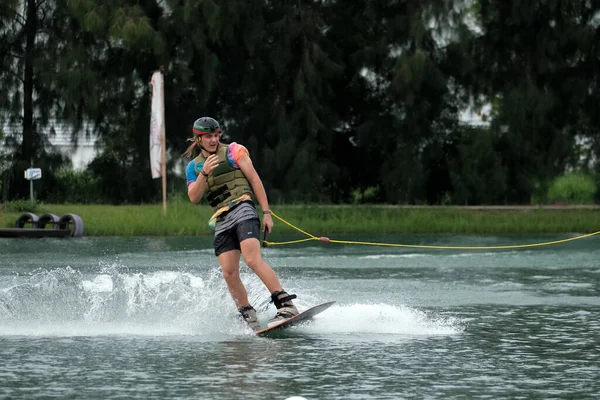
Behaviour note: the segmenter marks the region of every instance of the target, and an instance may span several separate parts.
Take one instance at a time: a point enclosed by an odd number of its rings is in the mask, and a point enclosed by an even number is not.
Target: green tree
[[[149,82],[152,72],[167,61],[164,39],[159,32],[164,10],[154,1],[87,1],[71,0],[68,8],[82,35],[90,40],[77,47],[84,60],[70,59],[73,64],[64,66],[74,71],[76,78],[85,73],[87,93],[86,100],[81,106],[99,134],[102,152],[89,168],[100,182],[106,200],[112,203],[152,201],[159,198],[160,190],[157,182],[152,182],[149,172],[149,155],[150,91]],[[59,59],[69,59],[60,55]],[[71,91],[65,87],[63,91]]]
[[[479,0],[476,7],[477,17],[483,32],[473,41],[472,51],[474,64],[469,86],[474,93],[484,95],[500,104],[492,123],[492,130],[498,138],[498,151],[507,170],[506,199],[508,203],[528,203],[532,195],[543,196],[551,179],[564,171],[566,163],[573,159],[574,136],[582,132],[579,128],[583,108],[583,115],[593,113],[588,95],[598,74],[594,66],[597,61],[597,30],[593,21],[600,8],[600,2],[581,0],[555,1],[519,1]]]
[[[451,203],[461,205],[496,204],[504,204],[504,198],[506,191],[506,171],[502,164],[501,155],[496,151],[497,145],[497,139],[489,128],[483,128],[463,127],[457,131],[452,152],[448,156],[448,170],[451,180]]]
[[[320,2],[277,2],[265,15],[266,28],[265,37],[252,60],[256,63],[266,59],[265,70],[260,79],[263,86],[272,88],[267,92],[262,92],[250,112],[261,123],[257,128],[263,130],[265,147],[259,156],[261,164],[266,167],[267,179],[276,184],[280,199],[300,201],[323,201],[330,202],[337,193],[334,183],[338,180],[339,171],[331,156],[338,117],[332,103],[335,95],[331,83],[342,73],[342,66],[331,57],[336,46],[323,34],[330,27],[323,17]],[[251,133],[256,140],[260,131]]]
[[[129,161],[131,169],[148,161],[148,136],[139,135],[140,131],[148,131],[148,118],[141,119],[140,114],[147,115],[148,103],[147,84],[151,71],[160,65],[157,55],[163,50],[162,41],[155,29],[162,11],[154,1],[143,2],[131,1],[24,0],[11,2],[0,9],[3,25],[1,47],[7,50],[8,57],[1,61],[0,76],[8,89],[0,100],[0,109],[14,120],[22,122],[22,138],[13,142],[18,145],[10,173],[13,184],[10,196],[22,196],[25,191],[21,176],[24,163],[28,166],[31,159],[39,160],[45,157],[48,147],[43,144],[42,132],[47,132],[52,121],[56,120],[71,127],[74,134],[84,128],[97,130],[103,141],[110,141],[113,136],[124,135],[130,138],[130,153],[116,155]],[[139,191],[134,196],[136,200],[149,199],[156,191],[150,189]],[[59,165],[55,164],[49,169],[50,176]],[[115,182],[124,182],[118,177],[113,177]]]
[[[54,151],[47,141],[47,129],[52,109],[63,100],[59,98],[47,98],[44,94],[51,91],[52,81],[47,78],[51,75],[51,54],[53,49],[61,44],[60,35],[54,28],[65,30],[65,26],[53,25],[55,19],[61,19],[65,10],[58,1],[28,0],[10,0],[0,5],[0,53],[4,55],[0,61],[0,80],[3,84],[3,89],[0,95],[0,121],[15,127],[20,125],[20,134],[8,133],[5,144],[13,149],[10,164],[3,174],[4,185],[3,198],[24,198],[29,192],[29,184],[23,178],[23,172],[33,162],[44,170],[44,179],[38,183],[42,188],[41,193],[46,192],[43,188],[53,185],[53,170],[66,162],[66,158]]]
[[[373,186],[374,180],[382,187],[383,200],[389,202],[415,203],[437,198],[446,190],[449,175],[437,190],[430,183],[438,162],[431,156],[433,149],[442,149],[449,133],[456,127],[459,104],[464,101],[461,92],[453,86],[452,76],[462,73],[451,61],[457,60],[457,48],[451,44],[459,40],[459,33],[464,31],[461,20],[462,11],[451,1],[433,0],[424,2],[401,1],[397,2],[378,1],[348,4],[339,2],[334,3],[330,12],[333,23],[328,35],[342,41],[344,64],[348,66],[345,75],[350,90],[339,90],[337,99],[342,108],[347,104],[353,110],[342,114],[345,120],[337,124],[346,128],[347,135],[355,142],[356,157],[350,161],[360,165],[358,184],[364,187]],[[344,96],[352,103],[345,103]],[[425,156],[428,146],[431,151]]]
[[[330,105],[333,94],[329,82],[342,70],[329,56],[329,45],[322,33],[327,29],[320,12],[320,2],[270,2],[263,1],[231,2],[193,1],[184,5],[174,1],[168,3],[171,10],[169,32],[175,32],[177,37],[168,39],[178,44],[176,52],[184,56],[185,63],[174,66],[187,82],[176,102],[183,105],[177,112],[186,125],[179,128],[189,137],[192,120],[203,114],[212,115],[223,123],[228,139],[240,142],[247,146],[273,200],[315,201],[330,201],[332,194],[327,188],[337,177],[337,168],[328,156],[333,142],[333,130],[337,119]]]
[[[195,119],[204,116],[211,116],[217,119],[225,129],[226,135],[240,141],[239,137],[233,137],[235,123],[242,125],[245,121],[233,121],[233,113],[229,110],[234,108],[235,101],[248,102],[252,100],[243,98],[244,86],[252,82],[246,75],[249,55],[253,52],[261,30],[261,1],[227,2],[203,1],[196,0],[185,2],[174,0],[166,0],[166,8],[170,10],[161,20],[160,31],[165,43],[166,52],[165,103],[167,140],[176,151],[174,156],[181,155],[187,146],[186,139],[192,136],[191,128]]]

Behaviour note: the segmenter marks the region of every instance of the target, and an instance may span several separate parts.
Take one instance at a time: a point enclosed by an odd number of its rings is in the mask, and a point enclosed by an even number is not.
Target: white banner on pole
[[[151,81],[152,87],[151,121],[150,126],[150,161],[152,176],[153,179],[161,177],[165,160],[163,160],[163,146],[165,131],[164,104],[164,81],[162,71],[157,71],[153,73]]]

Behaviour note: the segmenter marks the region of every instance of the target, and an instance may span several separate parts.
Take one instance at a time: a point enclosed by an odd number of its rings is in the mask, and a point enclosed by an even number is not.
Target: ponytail
[[[195,155],[196,151],[196,150],[200,148],[197,138],[193,137],[194,138],[189,138],[185,141],[192,142],[192,144],[190,144],[186,150],[181,156],[189,159],[193,159]]]

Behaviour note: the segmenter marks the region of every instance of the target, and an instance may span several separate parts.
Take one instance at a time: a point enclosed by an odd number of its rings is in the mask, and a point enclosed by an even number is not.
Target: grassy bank
[[[518,208],[486,207],[479,208],[449,207],[355,206],[309,206],[273,205],[272,209],[277,215],[301,229],[316,236],[329,235],[340,233],[448,233],[463,234],[524,233],[547,233],[570,232],[588,233],[600,231],[600,208],[544,208],[528,207]],[[169,204],[166,217],[163,216],[162,205],[141,205],[121,206],[99,205],[38,205],[34,213],[39,216],[48,212],[61,216],[67,213],[75,213],[82,217],[85,227],[85,236],[158,236],[181,235],[212,235],[206,224],[212,211],[207,205],[196,206],[184,201],[174,201]],[[22,213],[5,208],[0,214],[0,227],[5,228],[13,227],[16,220]],[[297,233],[299,238],[307,237],[275,218],[275,233]]]

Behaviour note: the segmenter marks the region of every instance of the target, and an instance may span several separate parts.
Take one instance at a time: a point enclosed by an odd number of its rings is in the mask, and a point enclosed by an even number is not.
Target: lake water
[[[298,294],[296,303],[300,310],[331,299],[338,302],[305,326],[296,327],[275,338],[258,338],[241,323],[225,286],[209,238],[0,239],[0,398],[255,399],[285,399],[294,395],[309,399],[488,398],[595,398],[600,391],[600,236],[565,243],[522,250],[428,250],[314,243],[266,248],[264,258],[276,269],[287,291]],[[534,236],[392,236],[336,238],[423,245],[490,246],[543,242],[573,236],[573,234]],[[267,291],[244,264],[241,274],[263,322],[274,314]]]

